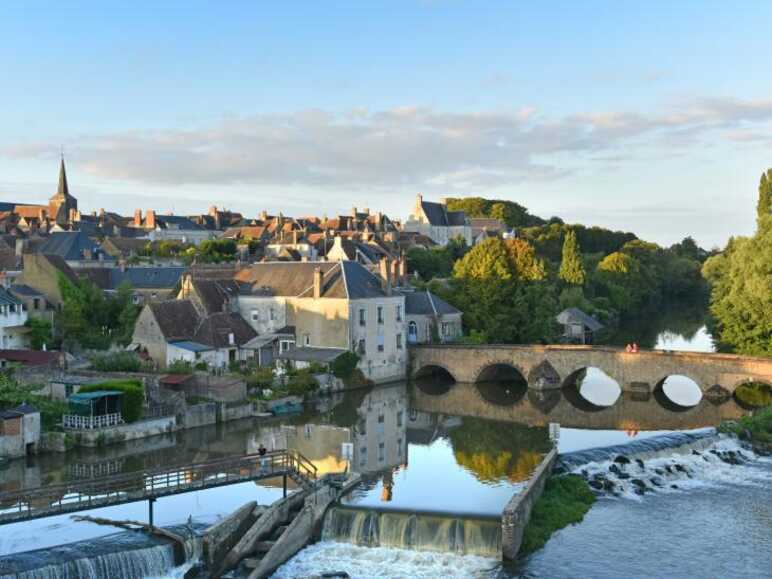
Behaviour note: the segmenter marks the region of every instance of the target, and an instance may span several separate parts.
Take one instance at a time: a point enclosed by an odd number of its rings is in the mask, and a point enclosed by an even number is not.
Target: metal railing
[[[122,414],[118,413],[97,416],[62,415],[64,429],[81,430],[93,430],[117,426],[123,424]]]
[[[0,493],[0,524],[8,523],[149,499],[250,481],[287,475],[303,484],[312,485],[317,476],[317,469],[309,460],[295,450],[280,450],[267,453],[263,456],[253,454],[175,468],[140,471],[84,481],[73,481],[67,484],[53,485],[27,490]]]

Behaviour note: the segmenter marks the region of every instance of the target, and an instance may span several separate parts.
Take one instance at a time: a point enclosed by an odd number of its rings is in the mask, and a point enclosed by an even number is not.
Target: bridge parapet
[[[616,381],[624,391],[645,389],[651,392],[668,376],[683,375],[692,379],[704,392],[717,386],[730,393],[743,383],[750,381],[772,383],[772,358],[765,358],[723,354],[656,350],[643,350],[636,353],[629,353],[622,349],[607,347],[556,345],[423,345],[411,347],[411,378],[427,367],[436,366],[445,369],[457,382],[477,382],[485,368],[502,363],[517,369],[526,380],[530,388],[539,389],[561,388],[572,374],[589,367],[597,367]]]

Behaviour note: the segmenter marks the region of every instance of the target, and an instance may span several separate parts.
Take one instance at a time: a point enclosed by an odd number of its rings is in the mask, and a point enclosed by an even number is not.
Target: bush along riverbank
[[[525,529],[523,540],[520,550],[520,555],[527,555],[543,547],[553,534],[564,527],[581,522],[595,501],[595,496],[588,484],[581,476],[570,474],[565,475],[553,475],[547,480],[543,493],[534,505],[529,522]]]
[[[723,423],[719,428],[719,432],[734,434],[740,439],[749,442],[757,454],[769,455],[772,454],[772,405],[765,408],[757,411],[753,415],[746,416],[737,421],[731,421]]]

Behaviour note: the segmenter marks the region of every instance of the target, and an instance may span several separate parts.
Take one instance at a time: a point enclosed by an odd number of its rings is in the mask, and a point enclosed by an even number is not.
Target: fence
[[[122,414],[118,413],[114,413],[98,416],[63,415],[63,428],[73,430],[94,430],[116,426],[123,424]]]

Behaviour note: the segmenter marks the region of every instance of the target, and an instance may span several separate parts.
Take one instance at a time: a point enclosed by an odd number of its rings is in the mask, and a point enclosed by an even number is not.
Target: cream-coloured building
[[[471,247],[473,243],[473,234],[470,220],[463,211],[449,211],[444,202],[439,203],[424,201],[422,195],[419,194],[409,217],[403,225],[403,231],[425,235],[439,245],[445,246],[453,239],[460,237]]]

